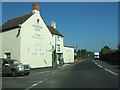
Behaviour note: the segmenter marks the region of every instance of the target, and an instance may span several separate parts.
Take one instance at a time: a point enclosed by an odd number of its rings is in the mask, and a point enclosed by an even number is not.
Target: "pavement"
[[[72,64],[63,64],[62,66],[58,66],[57,68],[48,67],[44,68],[39,68],[31,69],[31,73],[40,72],[47,72],[48,71],[57,70],[68,66]]]
[[[113,74],[108,71],[103,69],[104,68],[99,67],[100,62],[101,63],[101,66],[104,65],[106,66],[104,62],[103,64],[101,61],[95,61],[91,59],[86,59],[88,60],[83,60],[79,62],[72,64],[68,65],[64,65],[63,68],[54,69],[42,71],[37,70],[33,72],[31,72],[31,74],[27,76],[11,77],[4,77],[2,78],[3,82],[2,87],[3,85],[3,90],[5,90],[11,88],[16,90],[16,88],[18,88],[22,90],[31,90],[45,88],[79,88],[103,88],[115,90],[119,90],[118,75]],[[115,73],[117,72],[112,71]]]
[[[57,67],[59,68],[63,68],[72,64],[64,64],[64,65]]]

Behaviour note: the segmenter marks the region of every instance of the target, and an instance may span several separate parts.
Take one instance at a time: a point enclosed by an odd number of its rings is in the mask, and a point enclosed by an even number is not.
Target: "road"
[[[89,59],[87,60],[81,61],[77,63],[66,66],[65,67],[53,70],[37,71],[32,72],[29,76],[10,77],[3,77],[3,89],[4,90],[4,88],[21,88],[21,90],[31,90],[35,88],[118,88],[118,73],[114,72],[114,73],[109,72],[110,70],[108,71],[102,68],[95,64],[97,62]]]

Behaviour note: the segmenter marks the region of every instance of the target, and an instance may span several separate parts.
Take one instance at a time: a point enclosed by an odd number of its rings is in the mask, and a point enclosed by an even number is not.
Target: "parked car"
[[[17,76],[19,74],[29,75],[30,71],[30,65],[25,65],[20,62],[20,61],[12,59],[0,59],[1,64],[2,66],[1,65],[2,69],[2,75],[6,75]]]

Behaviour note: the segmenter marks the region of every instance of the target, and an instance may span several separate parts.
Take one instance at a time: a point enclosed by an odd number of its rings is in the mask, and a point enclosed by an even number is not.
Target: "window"
[[[57,51],[60,51],[60,46],[61,45],[57,44]]]
[[[52,33],[52,38],[54,36]]]
[[[11,54],[12,53],[9,52],[5,53],[6,59],[11,59]]]
[[[60,36],[57,36],[57,40],[60,41]]]
[[[37,19],[37,23],[39,23],[39,21],[41,20]]]
[[[22,63],[16,60],[11,60],[10,63],[13,64],[20,64]]]

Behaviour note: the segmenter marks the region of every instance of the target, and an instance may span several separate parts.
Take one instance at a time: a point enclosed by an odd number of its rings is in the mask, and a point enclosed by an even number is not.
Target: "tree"
[[[76,56],[77,60],[88,58],[93,58],[94,54],[94,52],[88,51],[85,49],[81,49],[80,51],[80,48],[77,52]]]
[[[77,60],[80,56],[80,50],[78,50],[76,56]]]
[[[111,52],[111,48],[109,46],[105,46],[101,49],[100,54],[103,55],[107,54]]]
[[[89,51],[88,53],[88,57],[91,58],[95,57],[94,56],[94,52]]]
[[[88,51],[85,49],[81,49],[81,52],[80,53],[82,58],[84,58],[88,57]]]

